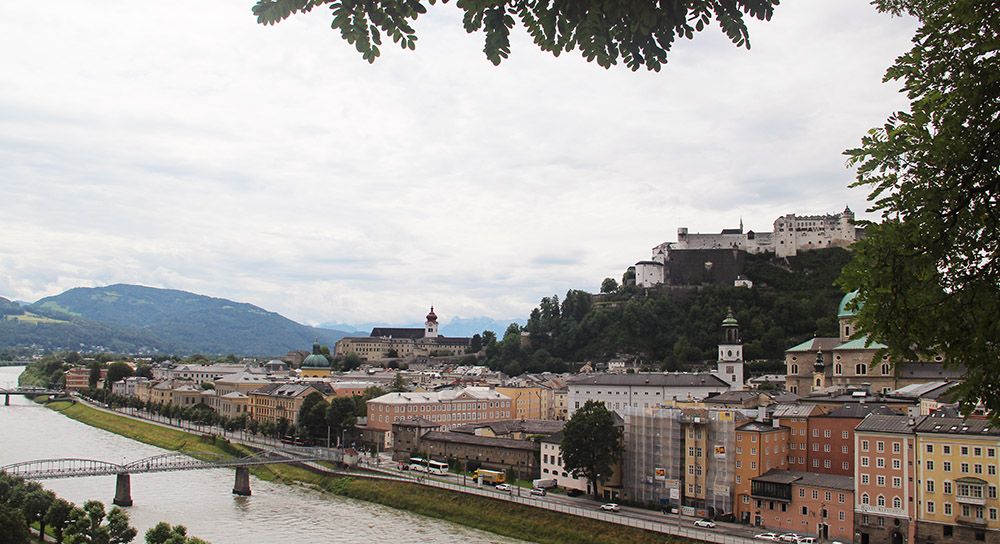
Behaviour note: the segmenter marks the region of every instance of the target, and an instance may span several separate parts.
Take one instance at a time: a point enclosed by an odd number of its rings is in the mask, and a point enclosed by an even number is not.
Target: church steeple
[[[438,326],[437,317],[434,311],[433,305],[430,310],[426,317],[424,338],[436,338],[438,335]]]
[[[742,342],[739,332],[739,325],[730,307],[722,324],[722,340],[719,345],[718,365],[716,374],[730,384],[731,390],[744,390],[744,372],[742,354]]]

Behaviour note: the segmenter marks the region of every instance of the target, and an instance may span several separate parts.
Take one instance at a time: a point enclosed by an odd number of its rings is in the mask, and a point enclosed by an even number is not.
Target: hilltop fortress
[[[795,256],[799,251],[835,247],[848,247],[863,235],[863,230],[854,225],[855,214],[848,206],[839,214],[804,216],[788,214],[775,219],[771,232],[744,231],[741,219],[739,228],[722,230],[719,234],[689,233],[686,227],[678,228],[677,242],[665,242],[652,248],[652,259],[635,263],[635,279],[637,287],[651,287],[662,284],[679,285],[694,285],[706,283],[732,283],[741,281],[744,253],[757,254],[772,253],[779,257]]]

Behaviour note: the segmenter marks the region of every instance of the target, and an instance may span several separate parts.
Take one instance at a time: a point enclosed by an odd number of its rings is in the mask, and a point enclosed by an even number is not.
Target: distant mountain
[[[511,323],[516,323],[522,326],[527,322],[522,319],[515,319],[499,320],[486,317],[466,318],[457,317],[448,321],[443,321],[440,327],[440,334],[451,337],[470,337],[475,334],[480,334],[485,330],[491,330],[501,338],[508,327]],[[320,327],[339,330],[349,330],[358,331],[350,335],[367,336],[374,327],[382,327],[422,328],[425,323],[360,323],[350,324],[326,322],[319,324]]]
[[[331,346],[347,332],[309,327],[253,305],[181,291],[123,284],[96,288],[75,288],[58,295],[44,298],[22,309],[22,315],[4,315],[0,325],[0,348],[34,346],[46,349],[102,350],[125,352],[162,352],[176,354],[200,354],[281,355],[288,351],[309,349],[314,339]],[[7,306],[0,301],[0,315]]]

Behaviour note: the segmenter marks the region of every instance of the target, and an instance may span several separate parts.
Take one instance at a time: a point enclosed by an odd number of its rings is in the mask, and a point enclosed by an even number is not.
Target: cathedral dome
[[[321,352],[319,343],[314,343],[312,354],[306,357],[301,364],[301,368],[330,368],[330,362]]]
[[[840,303],[838,313],[838,318],[847,318],[857,316],[857,311],[860,307],[856,309],[851,307],[858,295],[858,291],[852,291],[843,297]]]

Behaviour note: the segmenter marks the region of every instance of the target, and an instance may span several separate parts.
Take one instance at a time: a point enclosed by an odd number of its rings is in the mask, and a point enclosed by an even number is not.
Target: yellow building
[[[261,423],[269,421],[276,424],[283,418],[293,424],[297,424],[299,411],[306,396],[312,393],[323,393],[309,384],[271,384],[249,393],[250,401],[250,411],[251,417]]]
[[[553,390],[540,386],[532,387],[495,387],[496,392],[511,398],[512,415],[517,419],[555,419],[554,400]]]
[[[976,418],[941,417],[932,415],[922,419],[916,426],[917,531],[917,541],[921,543],[984,542],[995,544],[1000,542],[1000,503],[997,490],[1000,485],[998,473],[998,455],[1000,451],[1000,428],[988,419]]]

